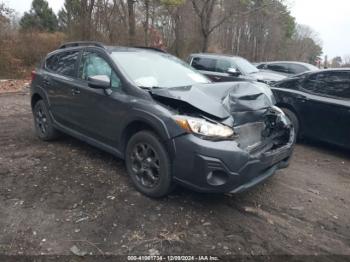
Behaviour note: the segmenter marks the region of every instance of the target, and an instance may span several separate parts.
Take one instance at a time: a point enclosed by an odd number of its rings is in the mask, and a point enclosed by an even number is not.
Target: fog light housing
[[[229,178],[227,173],[221,170],[213,170],[215,171],[211,171],[207,176],[207,181],[210,185],[215,186],[221,186],[227,183],[229,179]]]

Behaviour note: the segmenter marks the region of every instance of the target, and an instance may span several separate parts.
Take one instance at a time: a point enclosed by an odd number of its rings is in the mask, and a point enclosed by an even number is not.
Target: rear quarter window
[[[46,69],[50,70],[48,71],[56,72],[58,64],[58,55],[54,55],[50,57],[46,60],[46,61],[45,65]]]
[[[66,52],[57,54],[50,57],[46,60],[46,69],[47,69],[52,72],[63,75],[71,77],[75,77],[76,75],[78,56],[79,58],[79,51],[72,51],[70,52]]]

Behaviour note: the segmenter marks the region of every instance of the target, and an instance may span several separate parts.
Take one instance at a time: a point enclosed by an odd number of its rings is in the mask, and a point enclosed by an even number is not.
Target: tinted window
[[[234,67],[230,61],[226,59],[220,59],[218,60],[217,61],[216,68],[216,72],[225,73],[227,72],[229,68],[234,68]]]
[[[112,90],[116,90],[120,88],[121,86],[121,82],[120,80],[112,68],[107,61],[96,53],[92,52],[84,52],[82,56],[81,62],[79,68],[79,78],[83,79],[84,80],[88,80],[88,77],[100,75],[104,75],[109,77],[111,81],[111,86]]]
[[[46,60],[46,68],[50,70],[51,71],[55,72],[57,70],[58,64],[58,60],[59,56],[58,55],[54,55],[50,57]]]
[[[350,72],[343,72],[324,72],[317,74],[312,74],[308,80],[307,79],[303,87],[312,92],[317,94],[335,97],[346,99],[350,99]]]
[[[66,52],[55,55],[49,58],[46,62],[46,68],[56,73],[72,77],[76,76],[75,75],[75,71],[78,58],[79,54],[79,51],[74,51],[70,52]]]
[[[208,71],[215,71],[216,69],[216,60],[214,59],[209,58],[195,57],[192,61],[192,65],[195,69],[199,70]]]
[[[290,72],[294,74],[298,74],[302,73],[306,71],[309,71],[305,66],[296,64],[289,64],[289,68]]]
[[[266,67],[266,65],[264,64],[260,64],[256,66],[258,69],[265,69]]]
[[[297,79],[287,79],[289,80],[282,81],[275,84],[274,87],[289,89],[297,89],[298,85],[299,87],[299,81],[301,80]]]
[[[266,68],[273,71],[285,73],[289,73],[288,67],[286,65],[282,64],[268,64]]]

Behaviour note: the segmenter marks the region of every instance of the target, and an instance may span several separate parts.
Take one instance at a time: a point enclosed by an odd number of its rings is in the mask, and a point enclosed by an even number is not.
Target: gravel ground
[[[56,142],[46,143],[38,140],[34,134],[28,93],[0,94],[0,254],[53,255],[68,255],[73,253],[110,254],[118,255],[133,254],[229,255],[334,255],[350,255],[350,151],[312,142],[297,145],[291,165],[288,169],[282,170],[269,180],[250,191],[239,195],[223,195],[199,194],[179,187],[169,197],[159,200],[148,199],[135,191],[125,171],[124,163],[110,155],[65,135]]]

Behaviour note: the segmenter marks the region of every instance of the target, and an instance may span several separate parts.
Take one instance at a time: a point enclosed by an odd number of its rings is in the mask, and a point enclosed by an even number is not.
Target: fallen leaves
[[[0,80],[0,93],[4,93],[17,92],[23,91],[28,87],[29,83],[29,81],[27,80]]]

